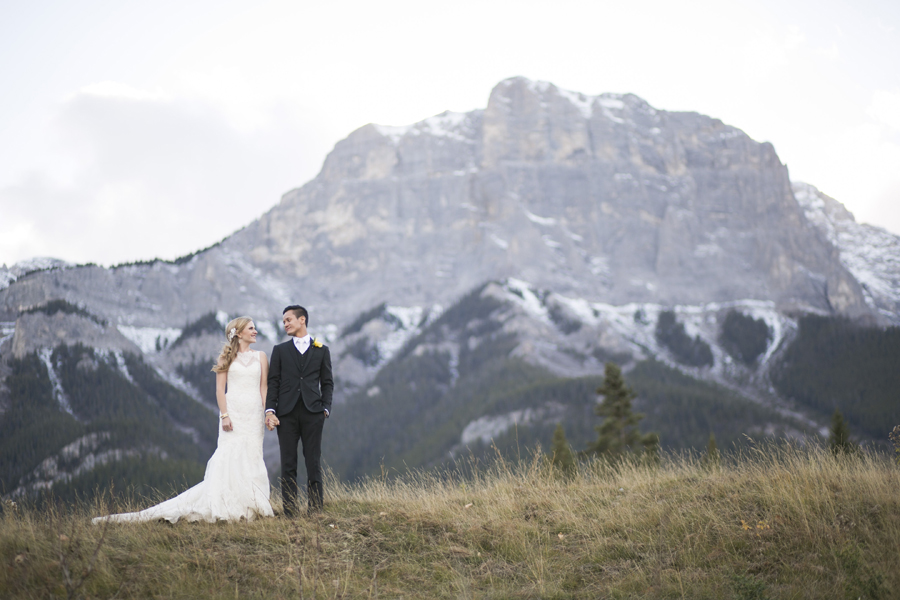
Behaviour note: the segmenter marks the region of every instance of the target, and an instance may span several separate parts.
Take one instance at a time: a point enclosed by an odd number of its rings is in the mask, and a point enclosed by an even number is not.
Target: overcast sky
[[[699,111],[742,129],[756,140],[772,142],[794,180],[809,182],[846,205],[861,220],[900,233],[900,1],[852,1],[671,2],[467,1],[444,2],[242,1],[0,1],[0,265],[40,256],[106,264],[156,257],[173,258],[212,244],[258,217],[279,201],[281,194],[314,178],[332,145],[363,124],[406,125],[446,110],[465,111],[485,106],[492,87],[504,78],[521,75],[584,93],[632,92],[659,109]]]

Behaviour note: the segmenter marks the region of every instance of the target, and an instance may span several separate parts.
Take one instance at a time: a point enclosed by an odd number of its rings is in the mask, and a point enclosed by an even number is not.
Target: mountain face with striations
[[[0,376],[5,378],[34,351],[42,362],[28,367],[56,382],[48,393],[62,403],[67,394],[60,372],[79,382],[77,364],[108,366],[158,406],[163,384],[211,409],[208,366],[221,343],[220,328],[229,315],[251,314],[265,338],[262,350],[279,340],[282,306],[299,301],[311,310],[310,329],[332,345],[338,379],[337,401],[348,406],[383,403],[385,410],[397,409],[383,394],[404,399],[403,410],[415,412],[424,403],[442,410],[408,427],[441,429],[422,464],[430,464],[511,423],[544,422],[567,414],[557,400],[530,399],[527,407],[500,394],[493,408],[455,405],[457,385],[470,396],[506,379],[544,385],[548,377],[589,378],[601,374],[604,359],[635,365],[651,358],[696,378],[739,387],[774,412],[756,416],[761,431],[783,416],[782,429],[818,428],[817,421],[791,413],[770,396],[765,367],[797,330],[797,314],[840,315],[876,325],[900,323],[900,270],[897,235],[856,223],[842,205],[804,184],[792,184],[772,145],[754,141],[738,129],[701,114],[658,111],[633,94],[589,96],[514,77],[495,86],[484,110],[442,114],[403,128],[367,124],[336,144],[316,178],[285,195],[277,206],[219,244],[173,262],[156,261],[105,268],[54,263],[0,270]],[[727,312],[736,311],[765,323],[769,334],[753,368],[736,363],[720,340]],[[654,333],[669,308],[684,332],[710,347],[708,359],[684,363]],[[335,429],[356,437],[353,453],[378,456],[386,439],[400,433],[386,425],[382,436],[366,436],[364,424],[337,423]],[[419,382],[429,394],[394,387],[412,371],[434,375]],[[348,454],[340,459],[345,473],[362,474],[373,467]],[[0,386],[0,407],[9,414],[16,402],[8,386]],[[77,360],[53,349],[78,343],[86,354]],[[68,406],[84,437],[91,419]],[[414,447],[397,450],[398,461],[417,456]],[[132,370],[150,369],[142,381],[132,376]]]

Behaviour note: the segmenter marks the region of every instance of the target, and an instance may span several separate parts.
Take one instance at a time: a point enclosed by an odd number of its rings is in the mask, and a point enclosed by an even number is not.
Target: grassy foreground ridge
[[[326,511],[316,518],[259,520],[248,523],[155,523],[91,526],[89,516],[144,506],[95,504],[40,510],[5,503],[0,524],[0,597],[250,598],[895,598],[900,590],[900,470],[888,457],[876,455],[834,456],[819,447],[792,448],[760,446],[711,466],[694,457],[664,455],[659,466],[628,464],[614,467],[600,461],[580,465],[578,474],[567,479],[540,458],[514,466],[500,461],[463,476],[412,474],[354,485],[327,484]]]

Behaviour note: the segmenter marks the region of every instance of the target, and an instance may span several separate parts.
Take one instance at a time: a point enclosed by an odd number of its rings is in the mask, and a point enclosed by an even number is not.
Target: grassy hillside
[[[614,468],[600,461],[583,465],[575,477],[564,480],[540,459],[513,467],[500,461],[467,477],[414,474],[388,481],[375,479],[356,485],[327,484],[325,513],[316,518],[259,520],[249,523],[156,523],[92,526],[87,518],[96,514],[145,507],[127,503],[66,506],[43,511],[5,504],[0,524],[0,598],[76,597],[293,598],[859,598],[895,598],[900,591],[900,496],[900,468],[882,456],[868,455],[839,459],[816,447],[801,449],[752,448],[714,468],[704,468],[699,460],[666,455],[658,468],[635,465]]]

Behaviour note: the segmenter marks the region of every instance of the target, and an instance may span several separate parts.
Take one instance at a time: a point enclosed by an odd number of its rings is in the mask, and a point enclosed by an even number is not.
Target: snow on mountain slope
[[[867,303],[889,322],[895,324],[900,323],[900,237],[881,228],[856,222],[854,216],[839,202],[822,193],[812,185],[793,181],[793,191],[807,218],[840,252],[840,260],[859,282],[863,288]]]
[[[72,264],[59,259],[48,257],[36,257],[16,263],[10,267],[4,265],[0,266],[0,290],[7,288],[20,277],[30,272],[58,268],[65,268],[74,266]]]

